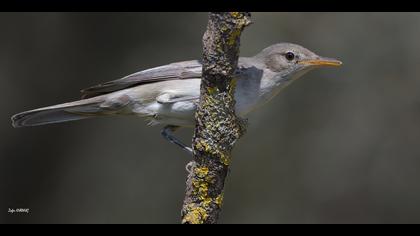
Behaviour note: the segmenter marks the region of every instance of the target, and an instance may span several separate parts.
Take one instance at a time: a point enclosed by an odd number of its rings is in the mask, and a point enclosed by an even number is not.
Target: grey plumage
[[[201,78],[201,71],[202,67],[201,63],[197,60],[193,60],[189,61],[179,62],[142,71],[129,75],[121,79],[108,82],[94,86],[81,90],[82,98],[87,98],[116,91],[127,88],[140,85],[170,80],[184,79]]]
[[[138,72],[127,76],[121,79],[104,83],[82,90],[82,99],[78,101],[56,105],[28,111],[17,114],[12,117],[12,126],[17,127],[32,126],[84,119],[98,116],[122,114],[127,115],[135,115],[149,119],[151,124],[165,124],[175,126],[194,126],[194,114],[199,97],[202,68],[201,63],[197,60],[192,60],[170,64]],[[279,91],[311,69],[321,66],[336,66],[342,64],[338,60],[319,57],[314,53],[298,45],[286,43],[271,45],[253,57],[240,57],[238,64],[238,68],[235,74],[237,81],[237,88],[235,93],[236,105],[236,110],[239,115],[243,116],[272,99]],[[291,52],[294,58],[290,58]]]
[[[35,126],[40,125],[56,123],[84,119],[91,117],[89,114],[98,114],[99,108],[98,110],[102,97],[95,97],[97,98],[83,100],[79,101],[56,105],[23,112],[12,116],[12,123],[13,127]]]

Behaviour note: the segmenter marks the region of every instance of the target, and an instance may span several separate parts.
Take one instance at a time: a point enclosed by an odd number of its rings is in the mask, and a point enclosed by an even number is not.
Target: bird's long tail
[[[108,113],[106,113],[101,105],[103,104],[104,100],[104,96],[99,96],[93,98],[72,102],[51,106],[23,112],[15,115],[11,118],[13,127],[19,127],[34,126],[78,120],[84,119],[100,115],[104,115]]]

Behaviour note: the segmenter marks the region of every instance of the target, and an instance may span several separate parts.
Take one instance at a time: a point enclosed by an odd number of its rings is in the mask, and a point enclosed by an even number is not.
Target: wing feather
[[[197,60],[193,60],[191,61],[187,61],[169,64],[167,65],[145,70],[132,74],[120,79],[104,83],[81,90],[83,100],[84,99],[96,96],[113,92],[131,87],[149,83],[171,80],[187,79],[196,78],[201,78],[202,71],[202,64]]]

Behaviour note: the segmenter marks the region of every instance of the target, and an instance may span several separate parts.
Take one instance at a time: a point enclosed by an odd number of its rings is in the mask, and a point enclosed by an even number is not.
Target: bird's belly
[[[136,103],[132,111],[136,114],[142,117],[147,117],[151,122],[148,124],[167,124],[181,126],[194,126],[195,122],[194,115],[197,108],[197,101],[192,100],[190,101],[182,101],[163,104],[156,101],[151,101],[147,103],[141,102]],[[259,105],[259,97],[258,90],[248,86],[243,86],[241,90],[241,86],[236,90],[235,97],[236,102],[235,109],[237,115],[243,116],[252,111],[255,107]]]
[[[179,126],[194,126],[195,122],[194,115],[197,108],[196,103],[189,101],[184,102],[178,102],[171,104],[162,104],[155,102],[139,107],[133,110],[140,116],[149,118],[151,125],[162,124],[167,124]],[[242,101],[238,102],[238,100],[235,107],[236,113],[240,116],[244,116],[251,111],[252,105],[247,104],[252,101]]]
[[[142,106],[136,109],[136,113],[137,113],[141,116],[146,116],[151,119],[151,124],[167,124],[181,126],[194,126],[194,115],[196,108],[196,104],[191,101],[186,101],[184,102],[176,102],[172,104],[162,104],[157,102],[153,102],[144,106]]]

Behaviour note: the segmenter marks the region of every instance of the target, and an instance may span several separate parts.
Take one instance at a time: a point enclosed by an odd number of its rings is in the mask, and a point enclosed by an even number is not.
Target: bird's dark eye
[[[286,59],[290,61],[292,61],[295,57],[294,53],[291,52],[287,52],[285,55]]]

